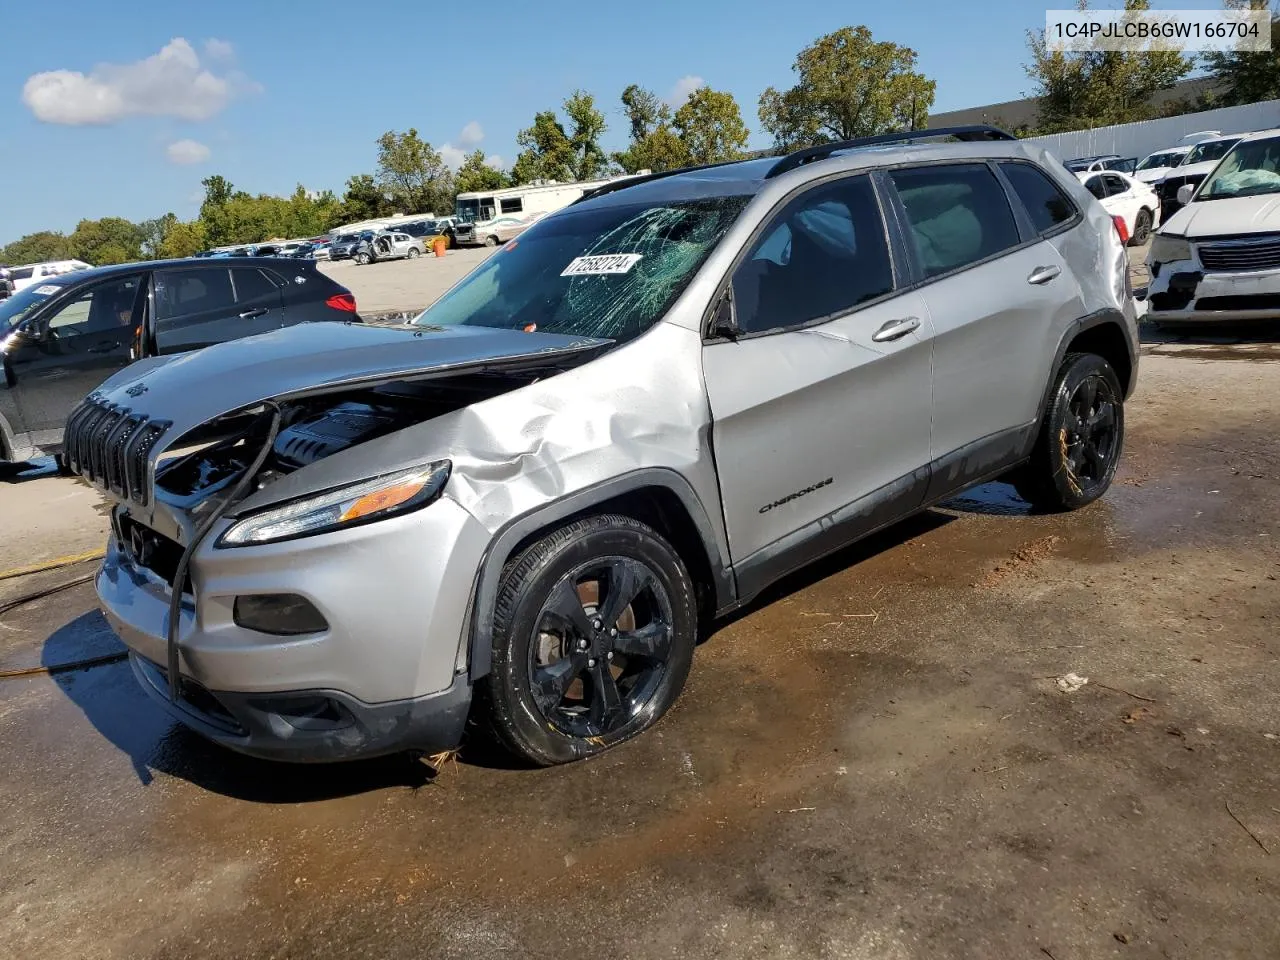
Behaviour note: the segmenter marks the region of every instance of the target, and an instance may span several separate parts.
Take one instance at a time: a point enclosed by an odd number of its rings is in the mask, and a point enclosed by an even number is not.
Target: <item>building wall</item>
[[[1083,157],[1112,154],[1139,159],[1161,148],[1176,145],[1184,135],[1204,131],[1217,131],[1223,134],[1244,133],[1280,127],[1280,99],[1241,106],[1222,108],[1174,117],[1029,138],[1029,142],[1040,143],[1064,161]]]

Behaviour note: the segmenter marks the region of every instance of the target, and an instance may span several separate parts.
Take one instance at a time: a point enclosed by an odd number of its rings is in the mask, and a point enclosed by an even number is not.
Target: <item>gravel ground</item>
[[[1117,484],[1101,502],[1070,516],[1031,516],[1006,487],[992,484],[905,523],[790,580],[700,645],[688,688],[670,716],[646,736],[593,761],[545,771],[512,770],[499,755],[473,747],[438,775],[405,757],[341,767],[297,768],[251,761],[217,749],[171,724],[140,692],[125,664],[0,682],[0,807],[0,944],[19,957],[558,957],[589,952],[625,957],[1036,958],[1276,957],[1280,952],[1280,692],[1277,679],[1280,555],[1280,351],[1267,335],[1211,331],[1150,338],[1129,412],[1129,442]],[[1,567],[99,544],[106,522],[91,490],[40,474],[0,480]],[[84,585],[0,615],[0,672],[118,650]],[[331,268],[363,278],[452,268],[445,262]],[[0,581],[0,601],[71,577],[74,570]],[[1053,679],[1073,671],[1090,681],[1072,693],[1059,692]],[[431,294],[405,281],[404,299]]]

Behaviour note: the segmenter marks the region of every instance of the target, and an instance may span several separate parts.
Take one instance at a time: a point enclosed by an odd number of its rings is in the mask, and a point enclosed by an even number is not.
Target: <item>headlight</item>
[[[1186,237],[1156,233],[1153,238],[1148,257],[1149,262],[1166,263],[1175,261],[1190,260],[1192,255],[1190,245]]]
[[[448,479],[451,468],[451,461],[439,461],[345,486],[264,510],[246,517],[233,524],[218,540],[217,547],[229,547],[268,543],[347,528],[401,514],[423,507],[438,497]]]

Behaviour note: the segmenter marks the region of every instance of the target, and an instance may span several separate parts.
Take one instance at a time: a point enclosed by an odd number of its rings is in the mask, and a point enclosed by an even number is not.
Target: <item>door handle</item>
[[[269,312],[267,308],[261,307],[245,310],[238,315],[242,319],[249,319],[262,316]]]
[[[1049,282],[1060,275],[1061,269],[1055,265],[1039,266],[1028,276],[1027,282],[1034,285],[1041,285]]]
[[[918,329],[921,321],[916,317],[912,316],[888,321],[879,328],[872,336],[872,340],[878,343],[894,341]]]

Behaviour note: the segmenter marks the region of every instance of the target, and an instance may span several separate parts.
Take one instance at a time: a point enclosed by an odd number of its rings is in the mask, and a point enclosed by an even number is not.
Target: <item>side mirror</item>
[[[1195,186],[1190,184],[1184,184],[1178,188],[1176,196],[1178,204],[1184,206],[1190,203],[1195,190]]]
[[[733,307],[732,294],[731,289],[725,291],[717,304],[712,320],[710,333],[714,337],[723,337],[729,339],[736,339],[739,331]]]

